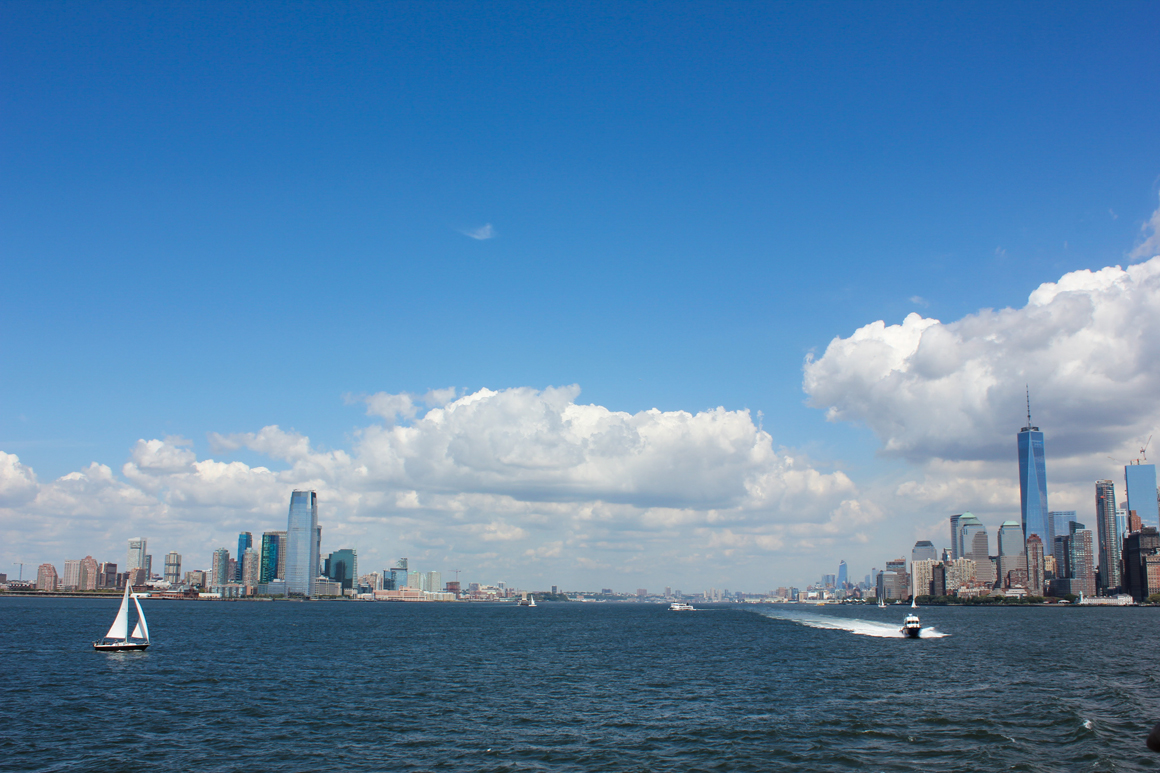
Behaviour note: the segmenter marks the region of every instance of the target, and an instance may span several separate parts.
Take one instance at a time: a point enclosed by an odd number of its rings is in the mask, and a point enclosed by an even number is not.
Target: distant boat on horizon
[[[144,613],[139,603],[137,595],[132,593],[132,586],[127,581],[125,592],[117,615],[108,632],[102,640],[93,642],[94,649],[101,651],[144,651],[150,644],[148,628]],[[129,603],[131,597],[138,616],[137,623],[130,636],[128,632],[129,610]]]

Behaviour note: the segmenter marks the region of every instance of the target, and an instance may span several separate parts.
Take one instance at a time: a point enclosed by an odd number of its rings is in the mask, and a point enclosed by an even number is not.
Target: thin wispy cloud
[[[480,227],[473,229],[464,229],[460,232],[474,240],[488,240],[494,238],[497,234],[491,223],[488,223]]]
[[[909,297],[909,301],[914,304],[924,307],[929,307],[929,301],[922,297],[923,296],[916,295]]]

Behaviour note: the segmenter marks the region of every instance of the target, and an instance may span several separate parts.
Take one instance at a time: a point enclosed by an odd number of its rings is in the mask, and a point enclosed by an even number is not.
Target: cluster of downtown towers
[[[1044,568],[1050,556],[1063,592],[1105,595],[1126,591],[1139,600],[1160,590],[1160,563],[1160,511],[1155,466],[1139,460],[1125,466],[1126,508],[1118,510],[1113,480],[1095,481],[1095,514],[1098,551],[1093,543],[1091,530],[1077,520],[1075,511],[1051,512],[1048,506],[1044,437],[1038,427],[1031,425],[1030,418],[1018,435],[1022,528],[1011,522],[1004,523],[999,532],[998,585],[1008,582],[1006,557],[1019,556],[1029,592],[1038,595],[1044,592]],[[969,512],[950,517],[953,559],[968,557],[980,564],[987,559],[987,539],[984,526]]]
[[[318,523],[318,505],[316,492],[294,490],[291,496],[286,532],[265,532],[262,541],[258,582],[268,583],[277,578],[284,578],[286,595],[314,596],[320,561],[321,529]],[[223,584],[239,579],[244,574],[243,557],[256,553],[249,542],[250,533],[246,532],[240,535],[236,578],[227,576],[228,552],[225,548],[215,551],[212,583]]]

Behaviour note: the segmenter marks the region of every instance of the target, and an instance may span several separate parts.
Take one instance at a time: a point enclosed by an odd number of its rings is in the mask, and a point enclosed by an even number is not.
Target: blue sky
[[[138,439],[187,438],[195,456],[289,470],[250,446],[213,447],[208,434],[254,433],[271,424],[306,435],[317,450],[353,449],[369,422],[359,395],[580,385],[578,402],[627,413],[748,409],[773,439],[823,472],[844,469],[862,493],[914,473],[916,462],[881,453],[886,435],[862,418],[833,422],[803,394],[804,357],[878,319],[896,326],[912,311],[948,323],[987,308],[1023,307],[1034,288],[1074,271],[1129,263],[1157,204],[1160,157],[1156,4],[535,4],[15,3],[0,8],[0,229],[6,298],[0,309],[0,448],[34,471],[41,486],[96,461],[120,473]],[[61,517],[23,502],[7,510],[8,560],[61,560],[88,547],[63,539]],[[884,520],[871,538],[908,545],[925,526]],[[365,539],[388,556],[410,547],[388,524]],[[125,539],[110,511],[91,515],[109,546]],[[214,505],[225,545],[240,511],[225,501]],[[818,542],[809,560],[832,562],[843,546]],[[569,564],[566,551],[553,571],[601,585]],[[158,541],[180,545],[191,516]],[[19,524],[45,519],[36,536]],[[734,582],[764,581],[747,569]],[[812,574],[805,562],[785,580]],[[468,236],[490,224],[492,239]]]

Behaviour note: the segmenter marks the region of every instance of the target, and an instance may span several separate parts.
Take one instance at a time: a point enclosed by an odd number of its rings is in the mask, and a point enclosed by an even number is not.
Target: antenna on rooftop
[[[1029,385],[1025,385],[1026,392],[1027,412],[1027,426],[1032,427],[1030,410],[1029,393]]]

